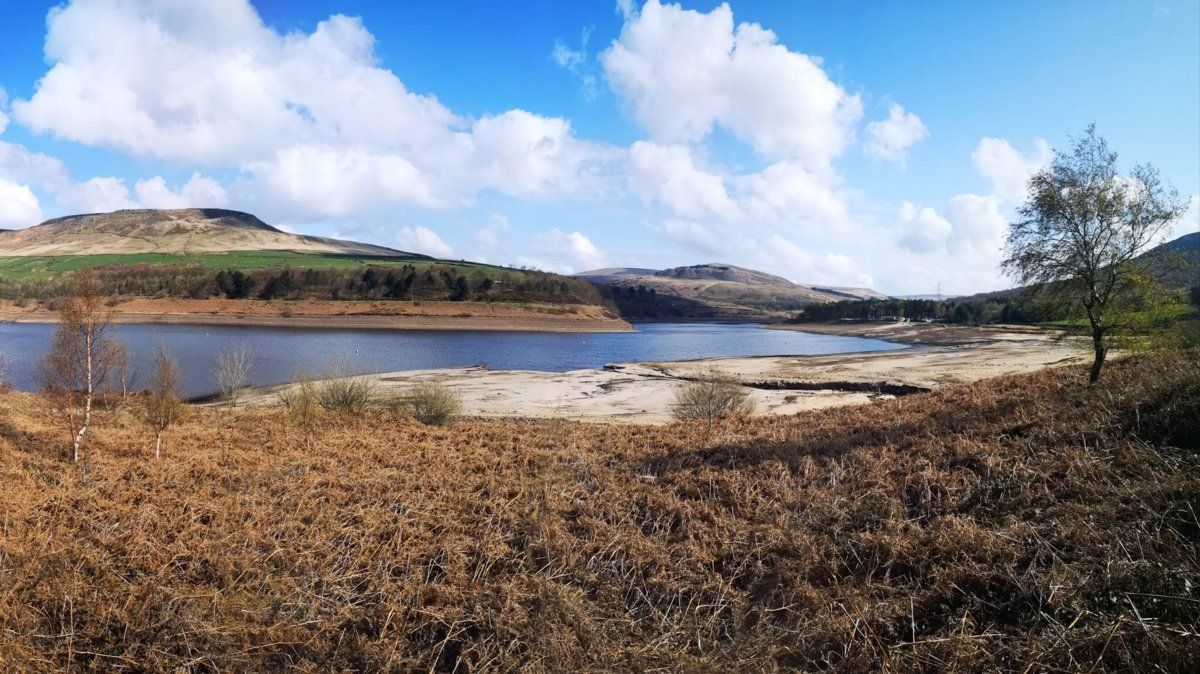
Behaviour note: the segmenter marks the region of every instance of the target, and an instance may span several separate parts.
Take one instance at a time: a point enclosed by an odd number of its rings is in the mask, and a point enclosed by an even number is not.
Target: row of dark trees
[[[601,304],[604,298],[593,285],[586,281],[538,271],[505,271],[492,276],[481,270],[465,270],[451,265],[401,266],[370,265],[350,268],[298,269],[290,267],[252,270],[212,269],[197,265],[157,265],[142,264],[93,268],[92,275],[106,295],[177,297],[196,299],[219,297],[232,299],[395,300],[491,301]],[[49,299],[66,293],[66,282],[62,280],[0,282],[0,296],[8,298]]]
[[[799,316],[798,320],[866,320],[903,319],[968,324],[1003,323],[1027,323],[1052,318],[1037,310],[1024,295],[1005,298],[990,298],[980,299],[970,298],[942,300],[889,298],[881,299],[848,300],[806,307]]]

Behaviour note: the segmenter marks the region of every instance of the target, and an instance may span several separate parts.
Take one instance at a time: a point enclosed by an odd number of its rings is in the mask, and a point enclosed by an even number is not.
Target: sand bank
[[[757,357],[611,365],[603,369],[554,373],[523,371],[494,371],[478,368],[409,371],[371,375],[386,395],[421,381],[438,381],[461,394],[466,415],[489,417],[516,416],[606,422],[659,423],[669,420],[675,391],[690,379],[712,369],[735,376],[748,385],[761,415],[783,415],[811,409],[863,403],[921,390],[1086,360],[1086,350],[1075,340],[1060,340],[1055,333],[1015,328],[948,328],[925,324],[793,326],[806,331],[877,337],[914,345],[901,351],[815,356]],[[266,406],[278,404],[278,392],[287,387],[270,387],[256,390],[246,397],[247,405]]]

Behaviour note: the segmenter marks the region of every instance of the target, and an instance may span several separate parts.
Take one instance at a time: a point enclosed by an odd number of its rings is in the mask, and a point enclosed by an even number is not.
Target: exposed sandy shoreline
[[[590,305],[550,305],[471,302],[411,302],[315,301],[203,300],[136,298],[114,305],[112,309],[112,322],[127,324],[174,324],[347,329],[393,329],[576,332],[626,332],[634,330],[628,322],[608,315],[602,307]],[[0,302],[0,321],[32,323],[51,323],[57,320],[56,314],[43,306],[18,307],[10,302]]]
[[[928,324],[823,324],[786,327],[805,331],[882,338],[914,346],[899,351],[812,356],[758,357],[611,365],[603,369],[555,373],[523,371],[493,371],[477,368],[408,371],[371,375],[385,393],[398,391],[418,381],[439,381],[461,394],[466,415],[490,417],[516,416],[604,422],[659,423],[669,421],[675,390],[691,378],[711,368],[737,377],[749,385],[760,414],[779,415],[812,409],[862,403],[903,393],[1083,361],[1087,351],[1075,340],[1058,340],[1056,333],[1022,328],[949,328]],[[249,406],[278,405],[278,393],[287,386],[259,388],[244,399]]]

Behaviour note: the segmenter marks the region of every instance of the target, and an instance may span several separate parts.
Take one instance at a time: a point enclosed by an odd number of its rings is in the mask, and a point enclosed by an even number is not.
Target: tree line
[[[165,297],[200,299],[218,298],[274,300],[396,300],[528,302],[602,304],[603,299],[599,291],[587,281],[534,270],[506,271],[492,276],[480,270],[466,271],[447,264],[390,266],[374,265],[347,268],[301,269],[290,267],[246,270],[209,268],[196,264],[170,265],[135,264],[92,267],[89,272],[103,295]],[[69,290],[71,278],[39,280],[5,280],[0,283],[0,296],[10,299],[50,299],[64,296]]]
[[[803,320],[916,320],[968,324],[1005,323],[1026,323],[1049,319],[1039,312],[1025,296],[1016,296],[1009,298],[994,298],[978,299],[968,298],[943,300],[890,298],[878,299],[846,300],[806,307],[796,319]]]

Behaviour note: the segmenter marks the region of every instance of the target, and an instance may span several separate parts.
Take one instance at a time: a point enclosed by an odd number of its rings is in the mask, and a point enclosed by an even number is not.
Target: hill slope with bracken
[[[633,268],[599,269],[575,275],[600,285],[612,298],[626,316],[728,319],[770,317],[788,313],[810,304],[852,299],[880,298],[885,296],[871,289],[824,286],[794,283],[784,278],[759,271],[722,263],[708,263],[674,268],[659,271]]]
[[[268,250],[382,256],[414,256],[390,248],[350,241],[288,233],[265,223],[254,215],[233,210],[192,208],[171,210],[147,209],[76,215],[53,219],[23,230],[0,232],[0,256],[36,256],[157,253],[179,255]]]

